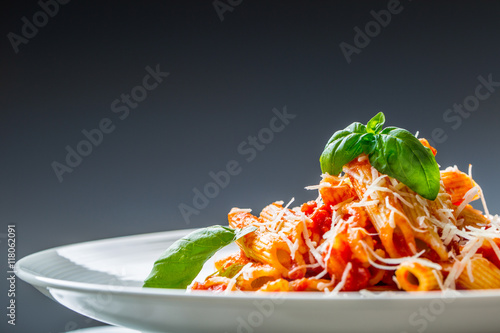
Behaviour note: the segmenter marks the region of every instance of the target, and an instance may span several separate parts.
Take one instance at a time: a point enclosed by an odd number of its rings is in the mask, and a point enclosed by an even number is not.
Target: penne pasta
[[[457,280],[457,285],[464,289],[493,289],[500,288],[500,269],[488,260],[484,258],[480,257],[475,257],[470,260],[470,268],[464,270],[459,276]]]
[[[490,223],[489,219],[484,216],[480,211],[475,209],[470,205],[466,205],[457,218],[460,222],[463,228],[469,226],[476,227],[482,227],[486,226]]]
[[[270,265],[276,268],[283,277],[289,278],[289,272],[293,270],[296,278],[304,274],[304,270],[295,270],[295,267],[304,265],[304,261],[300,253],[292,253],[288,243],[278,233],[264,232],[256,231],[256,232],[243,237],[237,241],[237,244],[245,254],[249,258],[261,263]],[[258,219],[249,213],[236,210],[229,214],[229,224],[232,228],[247,226],[253,223],[262,224]]]
[[[456,168],[448,168],[441,172],[441,179],[446,192],[450,195],[452,204],[459,205],[463,201],[466,193],[474,187],[476,186],[475,182],[466,174],[462,172]],[[478,196],[475,196],[475,200],[479,198]]]
[[[420,291],[425,291],[438,290],[443,283],[443,280],[441,272],[433,268],[423,265],[420,263],[409,260],[399,265],[395,272],[395,274],[398,284],[403,290],[411,292]]]

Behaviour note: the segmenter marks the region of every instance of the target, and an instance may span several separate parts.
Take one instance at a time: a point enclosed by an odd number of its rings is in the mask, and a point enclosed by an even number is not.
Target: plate
[[[334,296],[317,293],[249,293],[216,294],[209,292],[188,292],[181,290],[142,288],[142,282],[151,270],[153,263],[168,246],[193,230],[176,231],[130,236],[70,245],[47,250],[22,258],[16,265],[17,275],[57,302],[81,314],[106,323],[144,332],[236,332],[240,333],[267,332],[400,332],[497,332],[500,325],[500,291],[473,291],[445,294],[438,292],[412,294],[401,292],[375,294],[357,293],[340,293]],[[215,255],[216,259],[237,249],[233,244]],[[213,261],[208,261],[199,277],[213,270]]]
[[[100,326],[96,327],[82,329],[79,329],[74,331],[68,332],[66,333],[141,333],[141,332],[124,328],[119,327],[107,326]]]

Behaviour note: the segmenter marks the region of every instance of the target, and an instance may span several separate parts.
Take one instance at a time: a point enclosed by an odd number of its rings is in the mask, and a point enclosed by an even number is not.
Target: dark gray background
[[[23,15],[31,19],[40,8],[36,1],[4,3],[1,22],[0,103],[1,196],[0,201],[0,267],[6,272],[7,250],[5,235],[8,223],[17,225],[17,258],[51,247],[102,238],[226,223],[226,214],[232,206],[249,207],[258,211],[270,201],[296,199],[296,204],[316,197],[302,187],[319,182],[319,156],[331,133],[355,121],[365,122],[376,113],[384,110],[388,125],[400,126],[429,138],[434,128],[441,128],[449,138],[436,146],[441,166],[457,165],[465,171],[472,162],[475,178],[483,188],[492,211],[498,211],[500,149],[498,143],[500,90],[491,94],[456,130],[442,118],[446,110],[474,93],[480,75],[500,81],[499,2],[401,1],[403,10],[347,64],[339,46],[342,41],[353,45],[354,29],[374,20],[369,11],[387,9],[387,1],[329,1],[276,2],[244,0],[220,20],[211,1],[144,1],[68,2],[32,39],[15,53],[7,37],[8,32],[21,33]],[[0,331],[53,333],[97,324],[53,302],[22,281],[17,281],[17,327],[6,326],[5,309],[1,314]],[[188,225],[177,208],[182,203],[192,205],[193,188],[201,189],[210,179],[209,172],[222,170],[229,160],[237,160],[243,169]],[[52,161],[64,162],[67,144],[74,148],[84,137],[81,131],[95,129],[102,118],[110,118],[115,128],[72,173],[66,173],[60,183],[51,166]],[[142,82],[146,66],[156,67],[171,74],[122,121],[111,109],[111,102]],[[250,163],[236,150],[239,144],[269,125],[273,108],[284,109],[296,116]],[[7,284],[3,277],[0,284],[2,308],[7,305]]]

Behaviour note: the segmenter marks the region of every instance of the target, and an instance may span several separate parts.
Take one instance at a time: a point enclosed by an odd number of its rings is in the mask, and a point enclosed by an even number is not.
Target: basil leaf
[[[395,178],[403,183],[426,199],[435,200],[439,192],[440,186],[440,176],[439,167],[430,149],[423,146],[417,138],[409,132],[403,129],[392,127],[388,127],[376,135],[376,149],[369,156],[370,163],[380,172]]]
[[[369,121],[366,126],[367,133],[371,133],[378,134],[381,130],[385,122],[385,115],[381,112],[380,112],[371,119]]]
[[[175,242],[165,251],[155,263],[151,272],[144,282],[144,287],[163,288],[177,288],[184,289],[191,283],[201,270],[205,262],[219,250],[247,234],[256,230],[257,228],[252,226],[241,229],[233,229],[226,227],[217,225],[201,229],[195,231]]]
[[[332,175],[339,175],[344,165],[350,162],[355,158],[360,155],[363,151],[361,144],[361,141],[363,134],[356,133],[352,133],[339,138],[328,145],[323,152],[320,158],[321,169],[323,173],[328,173]]]
[[[373,152],[376,148],[377,141],[375,135],[372,133],[366,133],[361,137],[360,142],[363,152],[368,155],[369,154]]]
[[[362,137],[366,132],[366,126],[360,123],[353,123],[343,130],[335,132],[326,145],[324,150],[320,158],[321,169],[324,174],[326,172],[332,175],[337,175],[342,171],[342,167],[358,156],[363,152],[360,141]]]

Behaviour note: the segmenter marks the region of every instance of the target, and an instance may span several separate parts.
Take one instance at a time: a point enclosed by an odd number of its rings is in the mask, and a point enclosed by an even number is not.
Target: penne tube
[[[319,191],[324,203],[329,207],[334,206],[349,199],[354,199],[356,196],[356,194],[350,183],[349,178],[345,177],[339,177],[333,176],[326,174],[320,183]]]
[[[253,291],[257,290],[267,283],[281,278],[281,275],[277,268],[265,264],[255,263],[250,266],[251,267],[246,268],[244,272],[237,277],[236,284],[239,289],[245,291]]]
[[[286,292],[291,291],[289,283],[287,280],[281,278],[276,280],[268,282],[258,289],[258,292]]]
[[[294,280],[289,283],[291,291],[323,291],[327,290],[331,291],[334,287],[334,283],[332,281],[325,279],[305,278],[301,278],[303,279]]]
[[[218,291],[222,291],[226,290],[230,283],[231,279],[226,277],[214,276],[210,276],[206,278],[204,282],[195,282],[191,287],[192,290],[205,290]]]
[[[262,232],[258,230],[237,240],[237,244],[247,257],[258,262],[276,267],[283,277],[289,278],[289,272],[293,270],[294,274],[294,278],[302,277],[305,273],[305,269],[293,269],[296,267],[305,265],[302,255],[296,251],[292,254],[289,244],[284,238],[277,233],[271,232]],[[229,224],[232,228],[239,228],[251,225],[255,225],[261,223],[257,218],[248,212],[233,209],[228,216]]]
[[[466,193],[471,189],[476,186],[475,182],[468,175],[461,171],[456,168],[448,168],[441,172],[441,178],[444,188],[449,195],[450,193],[451,201],[454,205],[459,205],[463,200]],[[478,199],[480,197],[475,195],[474,199]]]
[[[475,227],[482,227],[488,225],[490,222],[482,213],[481,211],[475,209],[470,205],[466,205],[457,218],[457,222],[458,221],[462,220],[462,227],[470,226]]]
[[[343,231],[338,233],[334,238],[329,240],[329,243],[325,246],[325,250],[322,254],[325,261],[327,271],[333,279],[340,280],[345,269],[348,263],[351,259],[351,254],[350,245],[347,238],[347,233],[345,229]]]
[[[483,257],[478,256],[470,259],[470,268],[466,267],[463,270],[456,281],[457,285],[458,286],[465,289],[496,289],[500,288],[500,269],[491,262]]]
[[[438,290],[443,283],[443,278],[441,272],[437,270],[410,260],[399,265],[395,272],[396,279],[401,289],[411,292],[418,291],[425,291]]]
[[[298,242],[299,246],[303,244],[302,234],[304,226],[300,217],[296,215],[296,213],[284,207],[279,203],[276,202],[267,206],[261,211],[260,216],[262,223],[269,225],[272,230],[276,232],[281,233],[288,237],[292,243]]]
[[[231,290],[252,291],[256,291],[257,290],[267,283],[281,278],[280,272],[275,268],[267,264],[255,263],[250,263],[243,266],[237,263],[228,265],[225,270],[221,270],[207,277],[203,283],[195,283],[192,288],[194,290],[226,290],[227,288],[231,288]]]

